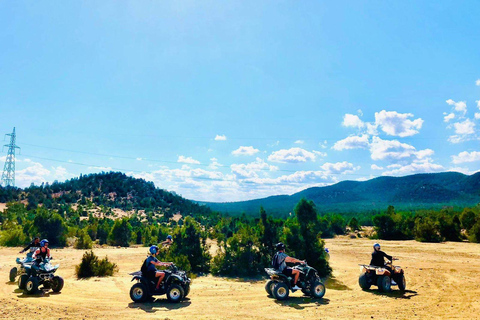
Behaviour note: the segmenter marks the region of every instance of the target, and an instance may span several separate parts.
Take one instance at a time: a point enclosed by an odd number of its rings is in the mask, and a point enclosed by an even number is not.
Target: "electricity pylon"
[[[15,126],[11,134],[6,134],[6,136],[10,136],[10,143],[3,146],[8,148],[8,152],[6,158],[3,172],[2,177],[2,182],[4,187],[9,187],[7,186],[15,187],[15,151],[17,148],[20,149],[20,147],[16,146],[16,139]]]

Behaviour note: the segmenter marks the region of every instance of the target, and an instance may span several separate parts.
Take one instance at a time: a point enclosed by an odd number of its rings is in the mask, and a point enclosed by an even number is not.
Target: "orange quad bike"
[[[360,287],[364,290],[368,290],[373,285],[378,287],[379,291],[385,292],[389,292],[392,290],[391,286],[398,286],[398,290],[404,291],[406,288],[406,282],[404,274],[404,270],[399,266],[394,266],[392,261],[388,261],[384,267],[360,264],[361,268],[361,273],[359,277],[359,283]],[[394,261],[399,259],[393,258]]]

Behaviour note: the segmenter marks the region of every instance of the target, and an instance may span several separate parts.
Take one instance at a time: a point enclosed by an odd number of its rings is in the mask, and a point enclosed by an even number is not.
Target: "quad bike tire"
[[[404,291],[405,291],[406,287],[406,280],[404,274],[400,274],[397,278],[396,281],[398,285],[399,290]]]
[[[273,288],[272,292],[274,297],[278,300],[285,300],[288,298],[289,294],[289,290],[288,285],[282,282],[277,282]]]
[[[183,289],[180,285],[176,284],[173,284],[169,286],[169,287],[166,294],[169,301],[173,303],[178,303],[184,298],[185,294]]]
[[[359,286],[360,286],[362,290],[369,290],[371,286],[372,285],[368,283],[367,275],[364,273],[359,276]]]
[[[15,282],[15,279],[17,275],[18,269],[15,267],[14,267],[10,270],[9,277],[10,282]]]
[[[269,280],[269,282],[268,280],[265,286],[265,289],[267,293],[269,296],[273,296],[273,287],[275,286],[275,282],[273,280]]]
[[[39,281],[38,278],[34,277],[29,277],[25,283],[25,287],[24,290],[26,294],[35,294],[38,290],[39,285]]]
[[[377,280],[377,284],[379,291],[384,292],[390,292],[391,290],[391,280],[389,276],[379,276]]]
[[[64,285],[64,280],[63,278],[59,276],[54,276],[52,280],[52,284],[51,287],[53,292],[57,292],[56,293],[61,291]]]
[[[184,297],[187,297],[188,293],[189,295],[190,289],[190,284],[186,284],[184,288],[183,287],[184,291]]]
[[[310,293],[311,297],[315,298],[316,299],[321,299],[325,295],[326,291],[325,285],[321,282],[317,280],[313,282],[313,283],[311,286]]]
[[[310,290],[305,288],[302,288],[301,290],[303,294],[304,292],[304,295],[308,295],[309,297],[310,293]]]
[[[28,280],[29,276],[25,274],[23,275],[21,275],[18,280],[18,285],[19,289],[25,289],[25,285],[27,280]]]
[[[140,282],[133,285],[130,290],[130,297],[134,303],[141,303],[146,301],[149,297],[148,288],[142,283]]]

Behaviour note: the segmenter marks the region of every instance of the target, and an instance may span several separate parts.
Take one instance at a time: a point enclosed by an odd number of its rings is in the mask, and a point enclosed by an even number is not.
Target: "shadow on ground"
[[[128,307],[134,309],[139,309],[144,311],[148,313],[154,313],[158,311],[167,310],[173,310],[188,307],[191,303],[190,299],[186,298],[178,303],[172,303],[165,299],[157,299],[153,300],[153,298],[150,302],[140,303],[136,303],[132,302],[128,304]]]
[[[307,308],[316,307],[321,305],[325,305],[329,304],[330,300],[325,298],[319,299],[313,299],[309,297],[303,296],[305,297],[290,297],[286,300],[282,301],[275,300],[275,302],[279,305],[292,308],[299,310],[301,310]],[[273,297],[270,298],[274,299]]]
[[[18,288],[14,290],[14,293],[21,293],[21,295],[16,296],[19,298],[39,298],[50,297],[50,295],[59,295],[62,293],[60,292],[56,293],[45,289],[45,291],[40,289],[34,294],[26,294],[24,291],[24,290]]]
[[[379,295],[397,299],[397,298],[402,299],[410,299],[410,298],[418,295],[417,291],[409,290],[402,291],[398,290],[394,290],[390,292],[385,293],[378,290],[368,290],[368,292],[370,292],[376,295]]]
[[[353,290],[347,286],[342,282],[338,280],[334,277],[330,277],[332,278],[328,278],[325,282],[325,285],[327,289],[336,290]]]
[[[7,285],[15,285],[18,283],[16,281],[12,282],[8,281],[4,283]]]

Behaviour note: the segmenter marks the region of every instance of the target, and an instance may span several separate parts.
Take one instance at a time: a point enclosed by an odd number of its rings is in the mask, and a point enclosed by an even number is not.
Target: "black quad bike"
[[[22,286],[26,294],[33,294],[37,292],[40,285],[44,285],[42,289],[52,289],[53,292],[60,292],[64,285],[64,281],[62,277],[54,275],[59,268],[59,264],[55,265],[55,266],[51,264],[52,258],[47,258],[39,265],[35,267],[35,264],[29,265],[25,265],[25,269],[26,273],[20,277],[19,282],[19,287]]]
[[[168,269],[164,270],[165,274],[161,287],[157,290],[156,289],[158,278],[150,278],[143,275],[141,271],[130,273],[133,277],[131,281],[138,281],[130,288],[130,297],[135,302],[145,302],[155,295],[161,295],[166,294],[169,301],[175,303],[179,302],[189,294],[191,279],[187,277],[186,272],[179,270],[173,263]]]
[[[326,289],[319,276],[317,270],[309,266],[305,263],[293,267],[293,269],[299,270],[300,274],[297,286],[301,288],[303,293],[317,299],[321,298],[325,295]],[[272,296],[278,300],[283,300],[287,299],[289,295],[289,291],[296,292],[292,289],[293,285],[293,277],[288,277],[282,273],[272,268],[265,268],[266,273],[270,276],[270,280],[268,280],[265,286],[265,289],[268,295]]]
[[[404,270],[399,266],[393,266],[392,261],[388,261],[385,265],[387,267],[383,267],[368,265],[364,265],[360,264],[361,268],[361,273],[359,277],[359,283],[360,287],[364,290],[368,290],[373,285],[378,287],[379,291],[386,292],[391,291],[391,286],[398,285],[398,289],[402,291],[406,290],[406,282],[404,274]],[[399,260],[394,258],[393,260]],[[391,283],[393,279],[394,283]]]
[[[21,287],[22,282],[24,283],[28,277],[26,274],[26,267],[28,268],[29,267],[33,264],[34,260],[32,258],[33,252],[28,252],[30,253],[27,253],[26,257],[22,259],[20,258],[16,258],[16,262],[19,266],[18,267],[14,267],[10,270],[9,277],[10,282],[15,282],[17,276],[19,276],[18,284],[20,289],[23,289],[22,285]]]

